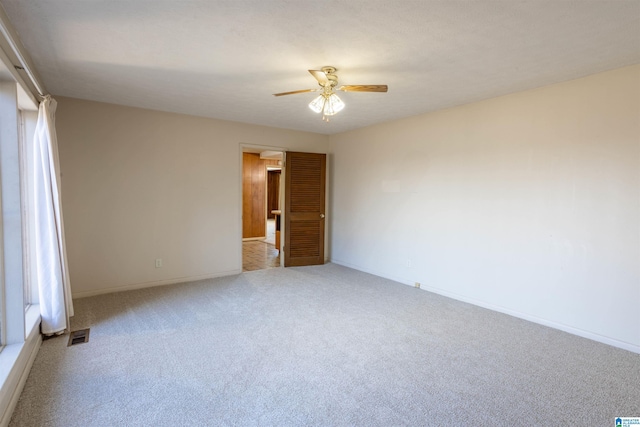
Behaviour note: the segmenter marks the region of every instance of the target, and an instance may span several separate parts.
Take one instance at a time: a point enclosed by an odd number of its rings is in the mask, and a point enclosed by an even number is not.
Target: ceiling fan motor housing
[[[338,77],[337,75],[333,74],[336,70],[336,68],[329,66],[325,67],[320,68],[325,74],[327,79],[330,86],[333,87],[337,85]]]

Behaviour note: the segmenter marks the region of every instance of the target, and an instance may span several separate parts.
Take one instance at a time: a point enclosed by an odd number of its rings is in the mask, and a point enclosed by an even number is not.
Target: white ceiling
[[[0,0],[51,94],[277,127],[331,134],[567,80],[640,62],[640,0],[418,1],[394,0],[233,0],[171,1],[117,0]],[[339,84],[388,84],[389,93],[339,93],[347,107],[327,123],[306,107],[314,93],[275,97],[273,93],[318,87],[308,70],[328,65],[338,67]]]

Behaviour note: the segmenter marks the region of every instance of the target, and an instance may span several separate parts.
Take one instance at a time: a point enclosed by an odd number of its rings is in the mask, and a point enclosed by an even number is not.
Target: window
[[[22,230],[21,181],[19,146],[19,115],[17,97],[17,85],[13,82],[0,82],[0,114],[3,118],[0,129],[0,202],[2,207],[1,218],[2,273],[1,284],[4,297],[2,309],[2,342],[4,345],[24,341],[24,308]]]
[[[13,398],[20,390],[20,373],[24,371],[37,352],[39,341],[40,307],[36,304],[24,305],[35,301],[29,287],[25,288],[25,273],[25,249],[31,246],[26,244],[24,231],[26,214],[23,196],[26,188],[25,173],[23,165],[24,149],[32,137],[29,133],[30,121],[34,116],[32,109],[36,109],[36,103],[14,82],[6,81],[7,68],[0,60],[0,142],[0,419],[6,418]],[[21,126],[21,114],[25,125]],[[33,104],[25,107],[25,102]]]
[[[6,16],[0,12],[0,190],[0,424],[10,416],[11,403],[21,390],[20,378],[37,352],[40,341],[39,326],[41,321],[40,308],[35,297],[39,294],[31,291],[31,284],[29,266],[34,258],[31,252],[34,248],[29,243],[34,236],[30,231],[29,212],[34,210],[29,208],[29,193],[33,187],[29,175],[29,147],[33,147],[33,140],[37,116],[38,102],[19,73],[10,58],[18,58],[20,63],[24,65],[23,55],[15,50],[16,43],[11,38],[15,33],[7,25]],[[11,47],[12,52],[7,56],[6,47]]]
[[[0,349],[7,345],[23,343],[29,331],[27,331],[27,310],[33,301],[29,268],[30,250],[32,246],[27,243],[31,240],[29,223],[30,195],[32,186],[28,174],[31,168],[29,164],[29,148],[32,144],[37,114],[35,105],[32,101],[30,108],[24,99],[19,99],[24,93],[16,82],[0,81],[0,114],[3,118],[0,122],[0,298]]]
[[[20,139],[19,143],[21,179],[21,196],[23,220],[22,224],[23,244],[23,269],[24,305],[26,310],[33,303],[37,303],[38,295],[37,288],[34,288],[35,284],[35,273],[33,269],[35,257],[35,245],[32,244],[34,236],[34,217],[33,152],[34,134],[37,121],[37,111],[23,109],[19,111],[20,123]]]

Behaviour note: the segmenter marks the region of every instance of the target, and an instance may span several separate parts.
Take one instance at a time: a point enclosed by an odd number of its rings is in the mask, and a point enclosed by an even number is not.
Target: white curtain
[[[73,309],[67,263],[60,192],[60,171],[55,123],[56,102],[48,94],[40,104],[34,139],[34,190],[36,265],[36,275],[39,291],[39,301],[42,320],[42,332],[47,335],[63,333],[69,326],[69,317],[73,316]]]

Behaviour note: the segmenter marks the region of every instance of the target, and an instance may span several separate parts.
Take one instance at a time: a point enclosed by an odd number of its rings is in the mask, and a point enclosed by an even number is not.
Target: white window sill
[[[30,305],[25,312],[25,320],[26,338],[24,342],[5,346],[0,353],[0,424],[4,422],[5,412],[18,386],[23,371],[28,364],[31,353],[38,347],[34,347],[36,340],[40,339],[40,318],[39,305]]]
[[[4,391],[3,387],[23,348],[26,343],[21,343],[6,345],[0,353],[0,390]],[[39,334],[40,316],[39,305],[30,305],[25,312],[25,322],[26,336],[25,342],[30,340],[34,334]]]
[[[39,304],[32,304],[26,309],[25,316],[25,336],[27,340],[36,329],[39,334],[39,327],[41,319],[40,314]]]

